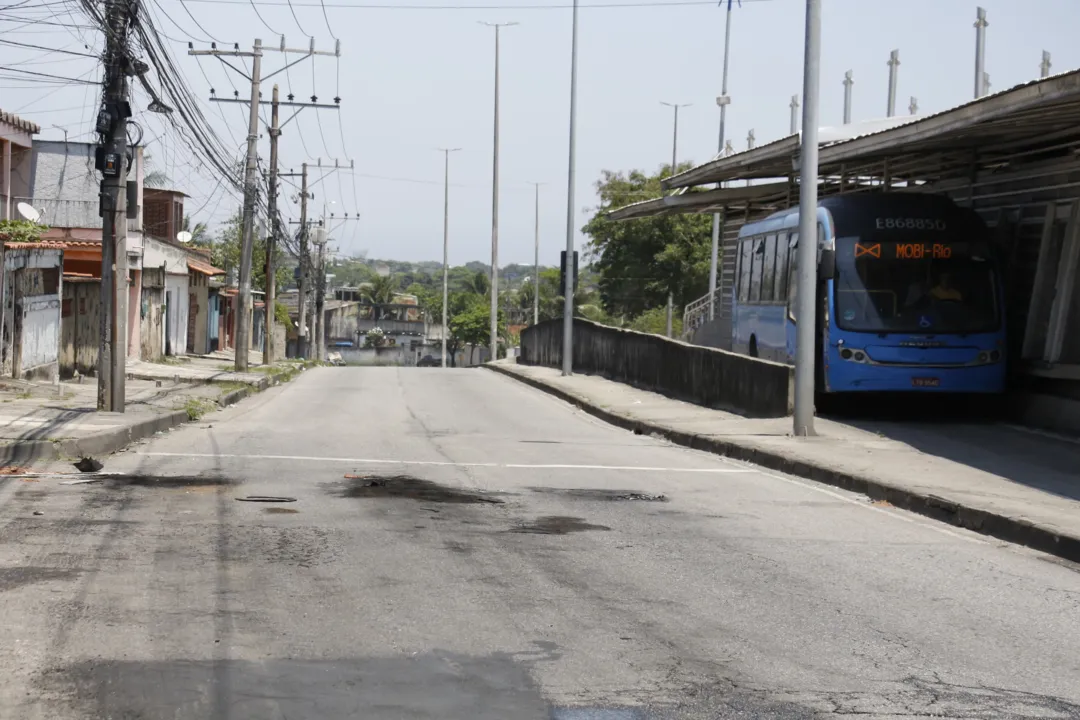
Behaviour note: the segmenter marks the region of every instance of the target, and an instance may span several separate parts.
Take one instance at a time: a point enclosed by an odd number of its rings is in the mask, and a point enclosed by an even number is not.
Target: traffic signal
[[[566,255],[566,251],[561,251],[560,256],[560,267],[559,294],[564,296],[566,285],[566,270],[567,266]],[[573,251],[573,281],[572,290],[577,291],[579,274],[578,258],[579,254],[578,251]]]

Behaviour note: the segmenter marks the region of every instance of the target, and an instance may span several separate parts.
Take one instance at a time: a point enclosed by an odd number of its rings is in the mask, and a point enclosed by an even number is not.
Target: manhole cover
[[[276,503],[283,503],[296,502],[296,498],[281,496],[270,496],[252,495],[254,496],[238,497],[234,499],[245,502]]]

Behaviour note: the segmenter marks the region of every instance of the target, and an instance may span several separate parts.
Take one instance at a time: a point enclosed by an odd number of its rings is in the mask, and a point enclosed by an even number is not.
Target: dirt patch
[[[70,569],[26,566],[9,568],[0,568],[0,592],[8,591],[24,585],[53,580],[70,580],[78,574],[77,570]]]
[[[131,474],[133,475],[112,476],[107,479],[109,487],[135,487],[161,489],[208,489],[226,487],[239,484],[239,481],[219,476],[165,476],[141,474]]]
[[[611,531],[610,527],[588,523],[580,518],[565,516],[543,516],[530,523],[513,528],[508,532],[526,534],[563,535],[574,532],[593,531]]]
[[[407,475],[382,476],[378,475],[351,475],[346,477],[343,487],[337,490],[342,497],[367,499],[378,498],[402,498],[433,503],[456,504],[503,504],[502,500],[480,492],[448,487]]]
[[[263,512],[269,514],[295,514],[300,512],[299,510],[292,508],[272,507],[264,508]]]
[[[666,502],[670,499],[662,494],[657,494],[640,491],[578,488],[567,489],[546,487],[532,487],[531,491],[542,494],[552,494],[574,499],[596,501],[630,501],[653,502]]]

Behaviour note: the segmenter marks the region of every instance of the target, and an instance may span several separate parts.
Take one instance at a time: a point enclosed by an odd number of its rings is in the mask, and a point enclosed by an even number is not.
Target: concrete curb
[[[194,378],[175,375],[170,378],[165,378],[155,375],[136,371],[125,374],[128,379],[134,379],[150,381],[171,381],[194,385],[240,382],[249,385],[258,390],[263,390],[271,385],[269,376],[261,377],[258,382],[250,382],[228,378],[219,378],[215,377],[205,378]]]
[[[42,462],[54,461],[64,457],[101,456],[113,453],[136,441],[190,422],[187,410],[176,410],[141,420],[129,426],[109,429],[80,438],[57,440],[33,440],[0,446],[0,465],[15,465],[24,466]],[[276,377],[266,376],[259,384],[250,384],[221,396],[216,403],[223,408],[264,390],[284,383]],[[315,365],[308,362],[302,365],[297,373],[291,373],[289,379]],[[194,382],[190,384],[213,384],[213,380],[204,383]],[[155,380],[160,378],[148,377],[144,379]],[[127,377],[139,377],[136,373]]]
[[[834,486],[865,495],[874,500],[883,500],[903,509],[943,522],[1060,557],[1075,562],[1080,562],[1080,538],[1021,518],[1013,518],[932,495],[924,494],[889,484],[870,477],[843,472],[819,464],[795,460],[778,453],[706,436],[673,430],[661,425],[635,420],[603,408],[567,391],[518,373],[504,366],[485,363],[484,367],[557,397],[604,421],[637,434],[654,434],[678,445],[752,463],[773,470]]]

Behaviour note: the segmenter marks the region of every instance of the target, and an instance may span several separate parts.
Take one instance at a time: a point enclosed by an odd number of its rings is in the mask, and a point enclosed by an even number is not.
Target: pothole
[[[512,533],[531,534],[564,535],[572,532],[595,531],[610,531],[611,527],[588,523],[580,518],[565,516],[543,516],[530,523],[513,528],[508,531]]]
[[[262,503],[287,503],[296,502],[296,498],[284,496],[275,496],[253,495],[252,496],[238,497],[234,498],[238,501]]]
[[[346,475],[343,488],[340,492],[341,496],[352,498],[403,498],[434,503],[465,504],[502,504],[503,500],[475,491],[448,487],[429,481],[406,475]]]
[[[531,491],[542,494],[555,494],[575,499],[598,501],[630,501],[653,502],[666,502],[670,499],[665,495],[645,492],[641,491],[581,488],[572,488],[532,487]]]

